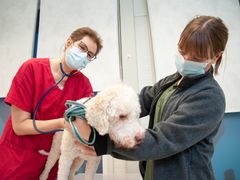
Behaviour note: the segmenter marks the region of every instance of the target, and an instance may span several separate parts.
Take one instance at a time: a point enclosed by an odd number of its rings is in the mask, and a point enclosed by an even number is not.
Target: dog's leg
[[[85,176],[84,180],[93,180],[97,170],[99,164],[101,160],[101,157],[97,156],[98,157],[90,157],[87,162],[85,170],[85,174],[84,178]]]
[[[39,180],[46,180],[48,177],[48,175],[50,171],[57,161],[59,159],[60,155],[60,147],[61,145],[62,133],[55,133],[55,136],[54,134],[52,145],[49,153],[48,156],[47,162],[46,162],[44,170],[40,176]]]
[[[84,161],[84,160],[79,157],[75,158],[74,162],[73,162],[71,167],[69,176],[69,180],[74,180],[75,174],[77,171],[82,165]]]
[[[61,180],[68,180],[71,166],[74,159],[74,157],[68,156],[70,157],[66,156],[67,154],[64,155],[64,156],[62,156],[63,154],[60,156],[59,163],[58,174],[58,178],[56,179]],[[68,157],[67,159],[65,158]]]
[[[80,152],[78,148],[76,148],[76,143],[75,145],[74,139],[70,133],[66,130],[65,130],[63,134],[61,148],[61,155],[59,161],[58,176],[58,180],[67,180],[69,177],[70,170],[73,162],[76,157],[77,157]]]

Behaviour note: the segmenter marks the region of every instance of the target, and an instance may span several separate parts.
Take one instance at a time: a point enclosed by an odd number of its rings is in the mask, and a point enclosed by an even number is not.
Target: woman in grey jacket
[[[109,140],[108,136],[102,136],[98,135],[94,147],[97,155],[110,154],[117,158],[129,160],[136,160],[140,161],[140,170],[144,180],[156,180],[160,179],[167,180],[210,180],[214,179],[214,175],[211,164],[211,159],[214,150],[213,143],[213,138],[216,134],[223,119],[225,108],[225,99],[223,91],[214,78],[213,74],[217,74],[219,66],[222,60],[222,55],[228,39],[228,30],[220,18],[209,16],[198,16],[189,22],[181,34],[178,46],[179,53],[176,57],[176,67],[178,72],[163,79],[152,86],[144,87],[140,92],[141,117],[150,115],[149,127],[146,131],[144,140],[135,150],[129,150],[115,147],[113,143]],[[90,132],[86,132],[83,136],[91,138]],[[80,131],[83,128],[79,127]]]

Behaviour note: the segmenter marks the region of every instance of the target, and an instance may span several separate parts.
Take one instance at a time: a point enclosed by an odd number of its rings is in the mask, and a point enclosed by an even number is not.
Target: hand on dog
[[[79,147],[80,145],[81,151],[84,155],[93,156],[97,156],[97,155],[93,146],[90,146],[83,144],[77,140],[75,140],[75,145],[76,143]]]
[[[74,123],[78,130],[82,138],[83,138],[88,141],[89,140],[90,132],[91,134],[91,129],[90,127],[85,120],[84,120],[77,118],[74,122]],[[96,156],[96,153],[93,147],[85,145],[80,142],[76,139],[75,142],[79,146],[81,146],[82,152],[83,154],[91,156]],[[72,129],[69,123],[67,122],[65,122],[65,129],[70,132],[74,135],[72,131]]]
[[[86,121],[79,118],[75,118],[77,119],[73,122],[76,127],[77,128],[79,132],[81,137],[87,141],[89,140],[90,132],[91,134],[91,129],[89,125],[88,125]],[[73,133],[72,130],[72,129],[69,123],[65,121],[65,129],[72,133]]]

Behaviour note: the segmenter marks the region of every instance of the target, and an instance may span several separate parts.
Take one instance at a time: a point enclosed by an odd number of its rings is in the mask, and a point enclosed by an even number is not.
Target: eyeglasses
[[[96,59],[96,56],[93,52],[89,51],[87,46],[84,42],[80,41],[81,42],[77,44],[77,47],[83,52],[87,53],[87,57],[89,61],[94,61],[92,60]]]

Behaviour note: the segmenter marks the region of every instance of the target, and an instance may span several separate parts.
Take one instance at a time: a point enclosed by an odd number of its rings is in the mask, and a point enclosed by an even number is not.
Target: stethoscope
[[[62,76],[60,80],[55,83],[57,84],[55,84],[48,89],[41,97],[36,106],[34,110],[33,117],[33,126],[36,131],[41,134],[48,134],[57,132],[62,131],[64,130],[60,129],[49,131],[43,131],[39,130],[36,124],[36,114],[40,105],[44,99],[49,93],[49,92],[57,86],[64,78],[65,77],[67,76],[68,77],[72,76],[76,73],[71,73],[69,74],[64,71],[63,68],[62,62],[60,62],[60,67],[62,74]]]
[[[68,121],[71,127],[74,134],[78,140],[82,143],[88,145],[93,145],[96,139],[96,132],[94,128],[92,126],[91,129],[93,133],[93,137],[92,140],[88,141],[85,140],[81,137],[79,132],[76,127],[73,123],[75,117],[78,117],[82,119],[85,119],[85,107],[83,104],[89,100],[90,98],[82,104],[72,101],[67,100],[66,104],[65,104],[68,109],[65,111],[64,116],[65,120]],[[69,77],[74,75],[75,73],[68,74],[64,71],[62,66],[62,62],[60,62],[60,68],[62,73],[62,77],[61,78],[58,82],[49,88],[41,97],[36,106],[34,110],[33,117],[33,126],[36,131],[41,134],[51,134],[56,132],[63,131],[63,129],[58,129],[50,131],[43,131],[39,130],[36,124],[36,114],[40,105],[49,92],[53,89],[63,80],[65,76]]]

